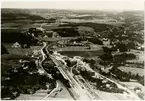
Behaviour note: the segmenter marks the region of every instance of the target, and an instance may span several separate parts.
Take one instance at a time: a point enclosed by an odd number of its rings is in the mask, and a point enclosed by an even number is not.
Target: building
[[[17,42],[15,43],[10,47],[17,48],[22,46]]]
[[[59,34],[57,32],[53,32],[52,35],[53,39],[55,37],[59,37]]]

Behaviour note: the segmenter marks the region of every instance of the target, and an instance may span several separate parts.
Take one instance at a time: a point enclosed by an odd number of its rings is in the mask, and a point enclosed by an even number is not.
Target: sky
[[[45,8],[52,9],[72,9],[77,10],[75,9],[84,10],[144,10],[144,1],[136,0],[138,1],[133,0],[135,1],[128,0],[130,1],[125,0],[127,1],[120,0],[122,1],[107,1],[109,0],[103,1],[105,0],[101,1],[96,1],[92,0],[94,1],[89,0],[85,1],[87,0],[79,0],[75,1],[77,0],[72,1],[72,0],[71,1],[67,0],[68,1],[64,0],[59,0],[41,1],[41,2],[37,0],[30,1],[26,0],[27,1],[12,1],[14,2],[10,1],[9,2],[7,1],[2,1],[1,3],[1,7],[4,8],[43,8],[47,9]]]

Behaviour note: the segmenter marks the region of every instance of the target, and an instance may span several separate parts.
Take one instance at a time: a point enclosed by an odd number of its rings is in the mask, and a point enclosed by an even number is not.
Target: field
[[[131,67],[119,66],[121,67],[117,67],[124,72],[130,72],[135,75],[137,74],[141,76],[145,75],[144,74],[144,69],[141,68]]]
[[[129,99],[125,98],[123,94],[115,93],[110,93],[98,90],[97,89],[97,93],[105,99],[103,100],[127,100]]]
[[[137,82],[119,82],[123,85],[124,85],[132,91],[135,92],[134,89],[135,88],[140,88],[142,91],[142,95],[143,95],[142,99],[145,99],[145,95],[144,97],[145,93],[145,86],[144,86]]]
[[[43,28],[47,30],[50,30],[58,28],[58,25],[60,24],[55,23],[49,24],[45,23],[42,25],[42,29]]]
[[[98,23],[103,24],[101,23],[105,24],[116,25],[120,25],[124,24],[124,23],[120,21],[116,21],[115,19],[111,20],[113,19],[86,19],[88,20],[84,19],[63,19],[60,21],[65,22],[78,23],[88,23],[93,22],[94,23]]]
[[[4,22],[1,26],[1,29],[19,29],[26,30],[33,27],[38,27],[42,24],[40,23],[35,23],[28,21],[29,22],[25,21],[27,22],[23,21],[25,22],[13,22],[9,23],[11,22],[5,23]]]
[[[59,81],[58,80],[59,85],[62,89],[62,91],[61,92],[57,92],[56,97],[55,95],[54,100],[60,98],[58,99],[62,99],[73,100],[73,99],[70,94],[66,87],[63,85],[65,84],[63,84]],[[50,98],[46,99],[46,100],[50,100],[48,99]]]
[[[29,94],[22,94],[17,98],[15,99],[18,100],[41,100],[45,97],[47,96],[47,90],[37,90],[39,91],[35,91],[37,92],[31,95]],[[56,95],[57,96],[51,97],[53,96],[50,96],[43,100],[55,100],[60,99],[58,100],[63,99],[73,100],[73,99],[69,93],[66,87],[60,82],[59,81],[59,85],[62,89],[62,91],[60,92],[58,91]]]
[[[137,87],[141,88],[145,93],[145,87],[139,83],[137,82],[119,82],[129,88],[131,90],[132,90]]]
[[[60,27],[74,27],[83,26],[93,28],[95,32],[99,32],[103,31],[108,30],[108,27],[112,27],[111,28],[115,25],[112,25],[101,23],[87,22],[80,22],[76,23],[70,22],[69,23],[64,25],[60,25]]]
[[[76,39],[78,37],[53,37],[55,38],[49,37],[45,37],[47,38],[38,38],[38,39],[46,41],[53,41],[51,42],[56,41],[63,40],[72,39]]]
[[[29,55],[33,53],[33,50],[40,50],[42,46],[31,46],[31,48],[26,48],[24,49],[20,47],[21,48],[15,48],[10,46],[14,45],[12,43],[10,44],[5,44],[7,43],[3,44],[7,50],[10,54],[23,55],[29,54]]]
[[[132,53],[136,55],[137,57],[138,58],[131,60],[126,61],[128,62],[143,62],[145,59],[144,51],[136,50],[131,50],[131,52],[126,52],[128,53]]]
[[[40,90],[36,91],[36,93],[29,95],[31,94],[19,94],[21,95],[14,100],[40,100],[44,98],[46,95],[47,97],[47,90]]]
[[[71,57],[76,56],[89,57],[98,56],[104,54],[103,50],[102,49],[97,47],[97,48],[90,49],[86,49],[86,47],[76,46],[69,46],[71,47],[59,48],[58,52],[62,54],[62,55],[66,55]]]

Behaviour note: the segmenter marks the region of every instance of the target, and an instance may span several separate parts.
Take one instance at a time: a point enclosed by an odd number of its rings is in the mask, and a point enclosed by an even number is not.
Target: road
[[[42,65],[44,61],[47,57],[43,51],[43,50],[46,46],[46,43],[42,43],[44,44],[42,48],[41,49],[42,59],[39,63],[39,69],[41,72],[46,74],[49,78],[53,79],[51,75],[52,74],[47,73],[43,67]]]
[[[59,83],[57,82],[56,81],[57,85],[56,83],[56,88],[52,90],[49,94],[45,96],[42,100],[44,100],[50,96],[58,90],[59,90]]]
[[[55,43],[52,43],[52,44],[48,45],[45,42],[43,42],[43,47],[41,48],[42,59],[39,64],[40,64],[40,68],[42,71],[44,71],[45,74],[47,74],[48,76],[53,79],[50,73],[50,74],[45,71],[45,69],[43,68],[43,65],[42,65],[44,61],[47,58],[48,54],[45,53],[46,51],[45,50],[47,49],[45,49],[46,48],[46,45],[48,47],[52,46],[53,44],[55,44]],[[41,99],[44,100],[46,99],[52,95],[55,95],[59,89],[60,86],[59,84],[60,84],[59,82],[56,82],[57,84],[56,84],[56,88],[54,88],[50,93],[43,98]],[[44,51],[45,51],[45,52]],[[48,52],[48,51],[47,51]],[[73,97],[72,98],[73,98]]]
[[[50,75],[52,74],[47,73],[43,67],[43,65],[42,65],[44,61],[47,57],[43,50],[45,49],[43,48],[45,48],[47,44],[43,42],[43,47],[41,49],[42,59],[39,63],[39,70],[44,71],[41,73],[45,73],[49,78],[53,79],[54,78]],[[54,92],[58,90],[59,85],[57,81],[56,84],[56,88],[55,88],[47,95],[43,98],[41,99],[44,100],[48,97]]]

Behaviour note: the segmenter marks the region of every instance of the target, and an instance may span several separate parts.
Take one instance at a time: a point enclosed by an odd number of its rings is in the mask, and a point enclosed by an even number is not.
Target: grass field
[[[138,57],[136,59],[130,60],[128,61],[133,62],[143,62],[145,59],[144,51],[137,50],[133,50],[133,49],[129,52],[126,53],[131,53],[136,55]]]
[[[31,48],[26,48],[24,49],[20,47],[21,48],[14,48],[10,46],[12,46],[12,42],[11,44],[5,44],[7,43],[3,44],[6,48],[10,54],[24,55],[28,54],[32,54],[33,52],[33,50],[40,50],[42,46],[31,46]]]
[[[53,41],[51,42],[56,41],[63,40],[72,39],[76,39],[78,37],[53,37],[55,38],[49,37],[45,37],[47,38],[38,38],[38,39],[46,41]]]
[[[15,22],[17,23],[13,22],[15,23],[4,23],[1,25],[1,29],[24,29],[24,30],[34,27],[38,27],[42,24],[41,23],[37,23],[23,22]]]
[[[125,23],[118,21],[112,21],[109,19],[86,19],[88,20],[84,19],[62,19],[62,22],[66,22],[77,23],[85,23],[90,22],[104,24],[117,25],[121,25]]]
[[[62,48],[59,48],[58,52],[59,51],[95,51],[102,50],[103,52],[103,50],[98,44],[98,47],[94,46],[91,46],[91,49],[86,49],[89,47],[81,46],[70,46]]]
[[[145,87],[139,83],[137,82],[119,82],[124,85],[130,89],[132,90],[136,87],[137,87],[141,88],[144,92],[145,94]]]
[[[22,94],[17,98],[15,99],[18,100],[41,100],[45,97],[47,96],[47,91],[49,90],[37,90],[39,91],[35,91],[37,92],[31,95],[29,94]],[[60,82],[59,81],[59,86],[64,89],[60,92],[58,91],[57,93],[53,93],[57,95],[53,97],[51,96],[50,96],[43,100],[53,100],[60,99],[58,100],[63,99],[73,100],[73,99],[69,93],[66,87]]]
[[[143,97],[142,98],[144,101],[145,97],[145,86],[144,86],[137,82],[118,82],[124,85],[129,89],[134,92],[135,92],[134,89],[135,88],[140,88],[142,91]]]
[[[119,66],[121,67],[118,67],[121,71],[126,72],[130,72],[135,75],[137,74],[141,76],[145,75],[144,74],[144,69],[141,68],[131,67]]]
[[[91,49],[87,49],[87,47],[81,46],[70,46],[61,48],[60,47],[57,51],[63,55],[66,55],[71,57],[75,56],[90,57],[99,56],[104,54],[103,49],[102,50],[101,45],[95,45],[94,44],[90,45],[91,47]]]
[[[89,58],[88,57],[98,56],[103,54],[105,53],[101,50],[90,50],[78,48],[70,48],[69,46],[69,48],[61,50],[62,51],[57,51],[63,55],[66,55],[71,57],[76,56],[80,56],[85,57]]]

